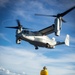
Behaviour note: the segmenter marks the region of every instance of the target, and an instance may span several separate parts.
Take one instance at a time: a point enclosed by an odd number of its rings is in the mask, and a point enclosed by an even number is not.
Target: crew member
[[[43,70],[41,70],[40,75],[48,75],[48,71],[45,65],[43,68]]]

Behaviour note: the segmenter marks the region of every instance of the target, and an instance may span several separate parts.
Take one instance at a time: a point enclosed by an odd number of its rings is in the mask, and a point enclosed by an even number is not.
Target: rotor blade
[[[27,28],[23,27],[23,29],[29,30],[29,28]]]
[[[7,28],[18,29],[18,27],[16,26],[14,27],[5,27]]]
[[[6,27],[4,28],[9,28],[18,29],[18,26],[14,26],[16,27]],[[23,27],[23,29],[29,30],[31,28],[27,28]]]
[[[62,13],[59,15],[63,17],[64,16],[74,9],[75,7],[74,5],[73,7]]]
[[[43,16],[54,17],[58,17],[55,15],[51,15],[39,14],[34,14],[37,16]]]
[[[20,22],[21,21],[17,20],[16,19],[18,26],[21,26]]]
[[[62,22],[66,23],[67,22],[63,19],[62,18]]]

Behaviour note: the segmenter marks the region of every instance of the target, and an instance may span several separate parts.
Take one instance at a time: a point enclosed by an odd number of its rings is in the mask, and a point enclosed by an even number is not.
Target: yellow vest
[[[48,70],[46,68],[45,70],[41,70],[40,75],[48,75]]]

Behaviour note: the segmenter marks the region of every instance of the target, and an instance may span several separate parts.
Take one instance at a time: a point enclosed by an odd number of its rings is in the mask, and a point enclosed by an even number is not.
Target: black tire
[[[35,49],[37,50],[38,48],[36,45]]]
[[[47,42],[46,44],[46,48],[50,48],[50,46]]]

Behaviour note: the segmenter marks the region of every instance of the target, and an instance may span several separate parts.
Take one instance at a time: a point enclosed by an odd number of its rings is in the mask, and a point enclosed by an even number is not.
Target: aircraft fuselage
[[[49,37],[45,35],[41,36],[42,35],[36,36],[36,34],[32,33],[30,33],[35,35],[26,34],[24,33],[20,33],[16,35],[17,38],[28,42],[36,47],[43,47],[50,48],[54,48],[56,44],[56,41],[54,39],[50,39]]]

